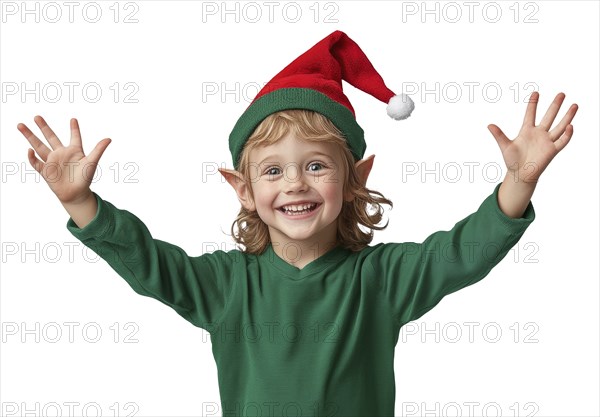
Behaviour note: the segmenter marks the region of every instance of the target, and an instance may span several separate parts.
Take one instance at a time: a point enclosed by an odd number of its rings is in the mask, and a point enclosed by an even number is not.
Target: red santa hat
[[[334,31],[297,58],[269,81],[259,92],[238,120],[229,137],[229,147],[232,154],[234,166],[237,170],[241,152],[247,140],[261,121],[272,113],[290,109],[304,109],[316,111],[329,118],[344,135],[357,162],[363,157],[366,149],[363,129],[357,124],[354,110],[349,100],[343,92],[342,80],[387,104],[387,115],[396,120],[406,119],[414,109],[414,103],[410,97],[402,93],[398,95],[388,88],[365,54],[356,43],[341,31]]]

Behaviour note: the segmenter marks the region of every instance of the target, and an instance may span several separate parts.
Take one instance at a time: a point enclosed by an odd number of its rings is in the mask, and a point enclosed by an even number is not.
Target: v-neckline
[[[282,272],[289,278],[293,280],[300,280],[308,276],[334,265],[348,253],[348,250],[340,245],[336,246],[321,256],[311,261],[301,269],[287,262],[276,253],[273,248],[271,243],[269,243],[266,249],[260,257],[265,261]]]

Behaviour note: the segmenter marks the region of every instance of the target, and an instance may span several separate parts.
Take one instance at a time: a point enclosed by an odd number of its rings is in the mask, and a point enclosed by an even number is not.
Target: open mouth
[[[277,209],[287,215],[296,216],[310,213],[319,207],[322,203],[309,203],[311,204],[306,204],[301,207],[293,207],[295,208],[287,207],[281,207]]]

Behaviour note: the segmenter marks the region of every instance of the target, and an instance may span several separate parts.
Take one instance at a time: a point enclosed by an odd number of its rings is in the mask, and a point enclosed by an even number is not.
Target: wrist
[[[531,173],[525,174],[521,171],[514,171],[508,170],[502,182],[512,190],[519,190],[519,192],[524,193],[534,190],[538,182],[539,178],[528,178],[528,176],[531,177]]]
[[[91,192],[82,198],[81,201],[61,202],[64,208],[69,214],[72,219],[79,228],[82,229],[93,220],[97,213],[98,205],[95,195]]]
[[[508,173],[500,187],[498,194],[498,204],[502,212],[509,217],[514,218],[520,218],[529,204],[537,183],[535,182],[515,181],[515,180],[512,174]]]
[[[67,201],[63,201],[59,199],[62,205],[76,206],[84,204],[89,203],[89,201],[95,198],[91,189],[88,189],[88,191],[83,193],[80,195],[72,199]]]

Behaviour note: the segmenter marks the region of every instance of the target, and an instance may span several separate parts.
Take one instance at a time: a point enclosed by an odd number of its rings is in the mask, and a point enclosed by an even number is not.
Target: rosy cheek
[[[321,190],[321,196],[326,200],[330,202],[330,203],[341,199],[343,194],[341,188],[336,186],[335,184],[330,184],[332,185],[327,184],[329,185]]]

